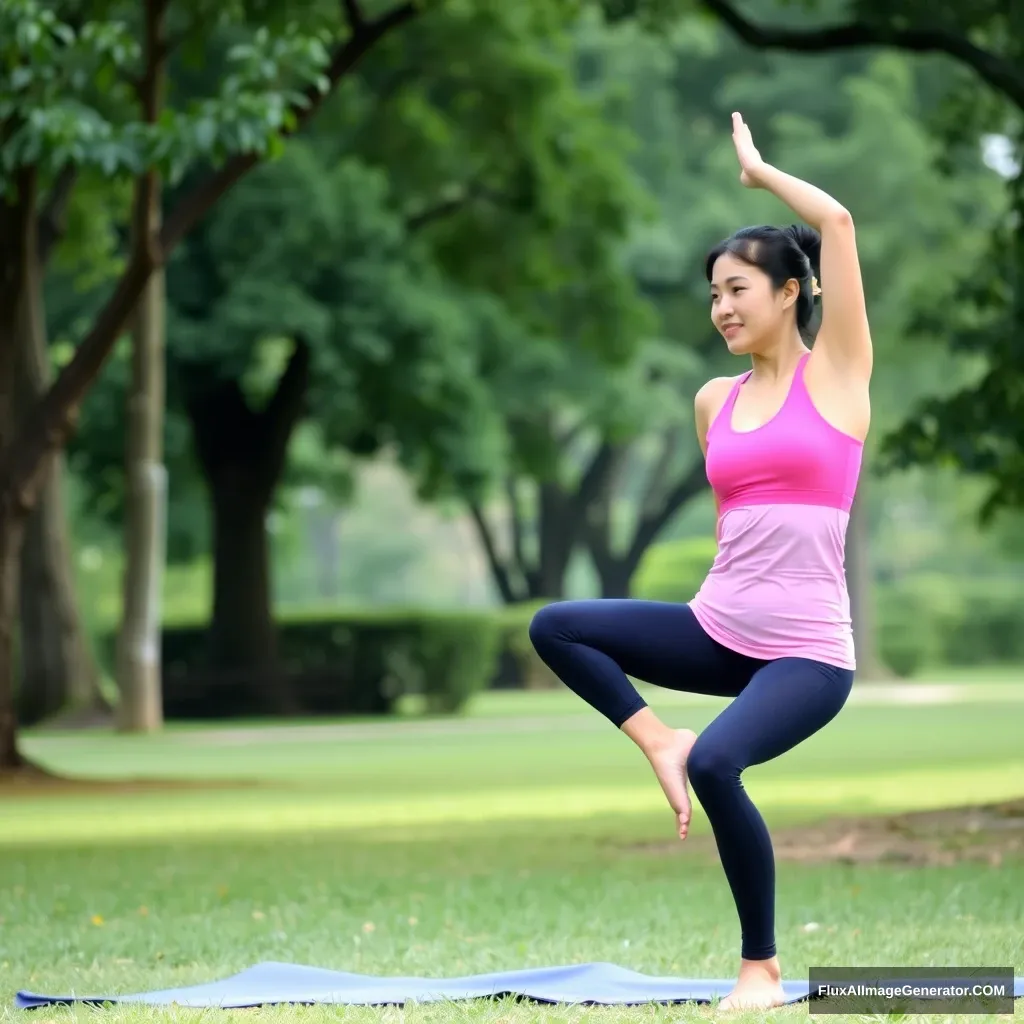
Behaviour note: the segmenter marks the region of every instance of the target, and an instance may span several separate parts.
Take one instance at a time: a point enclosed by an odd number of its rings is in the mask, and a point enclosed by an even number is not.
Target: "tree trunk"
[[[128,428],[126,449],[125,569],[123,581],[122,620],[118,640],[116,676],[120,693],[118,727],[124,732],[150,732],[159,730],[163,721],[161,690],[161,596],[166,546],[166,472],[163,462],[164,380],[164,272],[159,269],[149,278],[136,313],[133,335],[132,383],[128,406]],[[158,193],[154,188],[139,215],[137,230],[157,230],[159,217]]]
[[[19,718],[26,726],[45,720],[66,727],[106,724],[111,718],[111,707],[100,689],[98,669],[79,613],[66,516],[62,499],[63,458],[55,457],[45,478],[38,502],[26,525],[20,561],[20,630],[18,706]]]
[[[116,675],[120,693],[118,728],[124,732],[155,732],[162,727],[161,648],[161,596],[166,546],[166,470],[163,462],[165,310],[165,272],[159,265],[146,283],[134,312],[132,338],[132,379],[128,405],[128,429],[126,451],[125,566],[122,595],[122,620],[118,638]],[[166,0],[149,0],[145,5],[145,73],[137,85],[143,122],[152,125],[158,121],[163,107],[167,47],[165,37]],[[160,250],[161,212],[161,181],[153,168],[137,178],[133,211],[133,246],[138,251]]]
[[[696,460],[683,472],[673,477],[668,471],[675,457],[676,431],[668,431],[665,436],[661,454],[652,467],[645,492],[638,504],[632,535],[623,550],[615,550],[612,524],[613,486],[616,474],[611,474],[604,489],[595,495],[584,519],[585,541],[600,582],[602,598],[623,598],[629,596],[632,580],[646,552],[678,512],[707,489],[707,481],[703,460]],[[622,449],[623,458],[629,454],[630,447]]]
[[[0,198],[0,367],[0,446],[10,446],[17,421],[15,384],[18,361],[18,330],[25,302],[26,268],[35,255],[35,217],[37,177],[33,168],[17,172],[13,198]],[[0,774],[11,774],[24,768],[25,761],[18,745],[18,723],[15,704],[15,634],[18,606],[18,585],[20,551],[27,511],[19,500],[20,494],[12,476],[0,476]]]
[[[266,525],[268,506],[264,499],[264,481],[251,472],[229,469],[211,483],[210,491],[213,503],[214,587],[212,619],[209,636],[210,665],[214,670],[246,673],[252,680],[264,709],[267,713],[285,714],[296,710],[280,675],[276,629],[273,618],[269,549]]]
[[[628,598],[630,595],[632,578],[636,569],[636,565],[627,564],[626,560],[621,558],[613,558],[607,563],[599,574],[601,594],[602,598]]]
[[[129,402],[126,471],[125,547],[126,561],[123,583],[122,621],[118,639],[117,678],[120,694],[118,725],[122,732],[150,732],[159,730],[163,724],[161,674],[161,599],[166,547],[166,471],[163,460],[164,380],[164,273],[158,270],[150,277],[139,306],[133,338],[133,380]]]
[[[15,335],[25,257],[35,243],[29,240],[29,230],[35,230],[36,169],[21,167],[14,170],[13,199],[0,197],[0,444],[0,503],[8,501],[6,518],[0,517],[0,567],[16,589],[17,565],[7,571],[6,560],[19,558],[24,519],[37,494],[54,453],[62,447],[79,406],[133,314],[151,272],[160,267],[187,234],[227,191],[261,161],[258,153],[252,150],[232,156],[187,194],[170,213],[158,239],[144,251],[134,251],[112,293],[72,357],[15,432],[13,412],[8,408],[15,378]],[[369,50],[419,13],[419,5],[407,1],[373,19],[358,18],[352,22],[347,38],[334,49],[322,82],[311,85],[287,113],[293,117],[292,132],[306,124]],[[17,724],[14,709],[14,684],[11,642],[15,609],[12,601],[0,606],[0,636],[7,636],[6,646],[0,642],[0,770],[17,765]]]
[[[27,766],[18,744],[18,723],[14,703],[14,633],[17,610],[19,558],[23,527],[12,500],[6,494],[0,502],[0,776],[22,770]],[[12,339],[0,336],[0,345],[5,345]]]
[[[289,713],[297,710],[278,667],[266,518],[284,467],[290,437],[303,413],[308,388],[310,351],[304,340],[300,339],[270,401],[260,413],[250,409],[237,381],[218,379],[204,366],[181,367],[197,457],[213,504],[214,584],[213,615],[209,633],[211,667],[219,671],[244,672],[251,681],[266,711],[273,713]]]
[[[543,599],[561,600],[565,592],[565,579],[577,539],[577,527],[571,515],[570,497],[558,483],[538,483],[539,508],[535,524],[536,556],[530,554],[524,541],[525,524],[517,504],[511,495],[508,504],[508,531],[510,538],[506,554],[500,550],[495,531],[481,504],[469,501],[469,508],[488,561],[492,576],[502,601],[510,605]]]
[[[869,681],[891,679],[893,675],[880,654],[875,626],[873,589],[873,573],[871,565],[870,542],[867,507],[869,481],[865,472],[862,477],[851,513],[847,536],[846,569],[859,677]]]
[[[36,507],[26,525],[20,559],[20,670],[17,700],[19,720],[28,726],[59,715],[63,726],[107,721],[111,710],[100,689],[98,670],[78,612],[72,554],[62,496],[63,458],[55,457],[43,480]],[[20,422],[49,386],[51,378],[41,286],[44,256],[39,253],[27,254],[17,332],[17,385],[15,391],[15,413]]]

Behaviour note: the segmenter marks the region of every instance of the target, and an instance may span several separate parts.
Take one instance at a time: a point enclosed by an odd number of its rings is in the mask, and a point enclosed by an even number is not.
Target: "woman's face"
[[[791,309],[798,295],[798,284],[791,280],[779,291],[773,289],[771,279],[761,270],[727,253],[719,257],[714,266],[710,288],[712,321],[723,337],[731,354],[743,354],[764,351],[779,340],[784,329],[786,312]]]

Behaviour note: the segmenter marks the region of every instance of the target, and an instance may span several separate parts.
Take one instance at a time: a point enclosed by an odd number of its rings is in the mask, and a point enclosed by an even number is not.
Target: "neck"
[[[809,350],[800,338],[751,355],[753,369],[752,378],[770,383],[791,377],[799,361]]]

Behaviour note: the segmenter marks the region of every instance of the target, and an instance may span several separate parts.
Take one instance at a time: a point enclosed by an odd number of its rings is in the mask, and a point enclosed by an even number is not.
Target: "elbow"
[[[854,223],[852,215],[849,210],[842,206],[838,206],[830,215],[828,219],[830,225],[838,229],[851,232],[854,228]]]

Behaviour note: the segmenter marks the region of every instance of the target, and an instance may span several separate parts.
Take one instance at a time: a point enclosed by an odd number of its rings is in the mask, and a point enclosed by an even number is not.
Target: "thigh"
[[[853,672],[808,659],[798,658],[782,658],[768,663],[754,673],[749,683],[730,705],[708,725],[698,740],[702,754],[714,753],[740,769],[768,761],[784,753],[820,730],[837,715],[844,705],[852,688]]]
[[[595,599],[557,602],[542,609],[537,616],[544,619],[543,629],[564,642],[577,643],[599,651],[611,658],[626,675],[664,688],[720,696],[735,696],[746,686],[754,672],[764,663],[729,650],[707,635],[687,604],[631,599]]]

